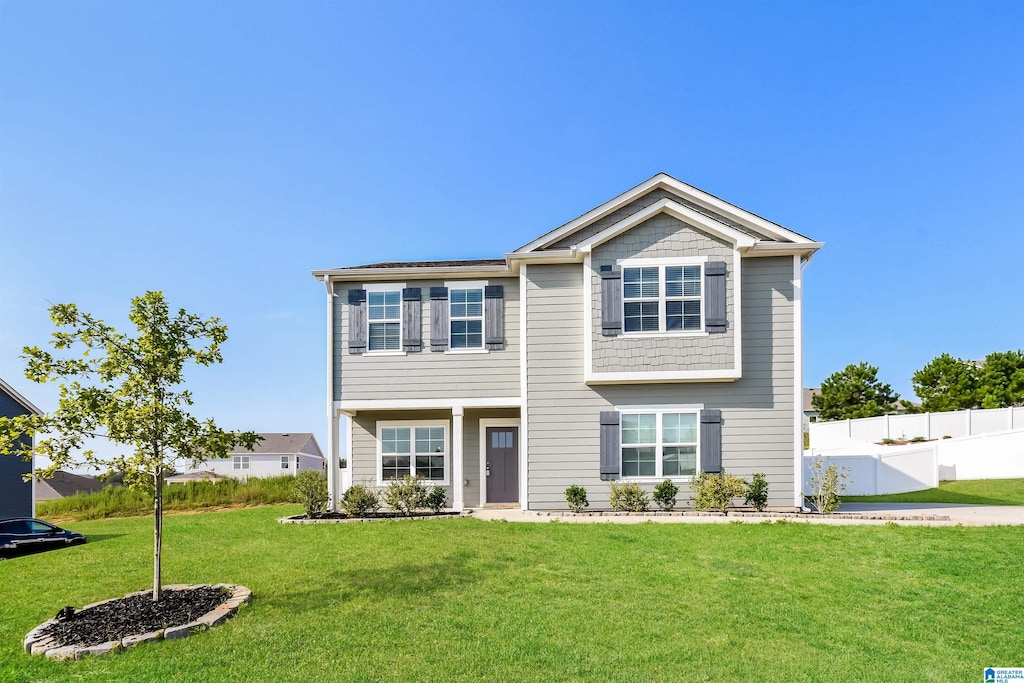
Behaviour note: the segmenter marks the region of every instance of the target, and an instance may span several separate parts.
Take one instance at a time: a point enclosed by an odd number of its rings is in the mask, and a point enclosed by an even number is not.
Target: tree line
[[[989,409],[1024,405],[1024,350],[989,353],[981,362],[955,358],[946,352],[933,359],[912,375],[912,386],[921,403],[915,404],[903,399],[887,384],[878,379],[878,368],[867,363],[851,364],[823,380],[819,393],[812,397],[812,403],[821,421],[882,416],[901,409],[906,412],[939,412],[978,408]]]

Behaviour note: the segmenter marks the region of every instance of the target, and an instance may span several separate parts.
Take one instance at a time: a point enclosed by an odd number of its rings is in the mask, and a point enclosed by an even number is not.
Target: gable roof
[[[711,194],[676,179],[665,173],[658,173],[653,177],[578,217],[547,233],[514,251],[513,254],[526,254],[546,248],[657,189],[667,190],[682,200],[675,203],[731,229],[745,234],[757,240],[805,245],[815,251],[821,245],[804,236],[725,201]]]
[[[250,450],[240,447],[230,452],[232,454],[279,455],[290,455],[299,453],[306,444],[311,440],[315,451],[312,455],[318,455],[322,457],[322,453],[312,433],[259,433],[263,440],[257,444],[254,449]]]
[[[12,387],[0,378],[0,391],[2,391],[12,398],[16,402],[28,411],[36,415],[43,415],[42,411],[29,401]]]
[[[77,493],[95,493],[109,485],[92,478],[58,470],[51,478],[35,480],[37,500],[49,500],[73,495]]]

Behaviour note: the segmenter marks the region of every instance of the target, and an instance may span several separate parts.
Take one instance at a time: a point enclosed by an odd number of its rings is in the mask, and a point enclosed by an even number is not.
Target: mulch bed
[[[150,593],[130,596],[106,602],[78,611],[73,608],[64,608],[57,616],[58,621],[42,630],[42,634],[51,636],[62,645],[90,646],[118,640],[125,636],[135,635],[186,624],[206,614],[230,598],[231,594],[228,590],[206,586],[181,590],[163,590],[160,601],[154,604]]]
[[[290,521],[305,521],[309,522],[318,521],[373,520],[430,518],[462,516],[466,513],[448,510],[443,510],[439,512],[427,511],[418,511],[410,515],[388,510],[370,513],[360,516],[353,516],[343,512],[334,513],[330,512],[308,518],[304,515],[296,515],[282,519]]]

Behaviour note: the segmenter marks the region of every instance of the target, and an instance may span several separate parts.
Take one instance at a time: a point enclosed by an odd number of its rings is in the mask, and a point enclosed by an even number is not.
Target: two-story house
[[[327,290],[329,457],[330,506],[336,510],[338,495],[354,482],[379,486],[412,473],[446,488],[455,509],[500,504],[539,510],[565,508],[564,489],[575,483],[586,487],[593,507],[607,507],[608,480],[635,481],[649,487],[667,478],[680,483],[684,501],[691,478],[701,471],[767,475],[771,507],[800,507],[802,442],[801,311],[802,269],[822,245],[662,173],[658,175],[498,259],[383,263],[314,271]]]

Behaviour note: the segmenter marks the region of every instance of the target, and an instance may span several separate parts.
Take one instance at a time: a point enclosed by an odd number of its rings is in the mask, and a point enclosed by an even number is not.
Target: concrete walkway
[[[604,523],[633,524],[646,522],[663,523],[717,524],[734,522],[753,523],[784,520],[788,522],[799,523],[841,525],[883,525],[889,523],[910,526],[949,526],[1024,525],[1024,507],[897,503],[877,504],[860,503],[843,505],[838,512],[846,514],[864,514],[863,518],[812,517],[728,516],[550,516],[543,512],[524,511],[516,509],[475,509],[471,517],[487,521],[549,523],[555,521],[562,523]],[[874,516],[903,517],[940,517],[949,519],[870,519]]]

